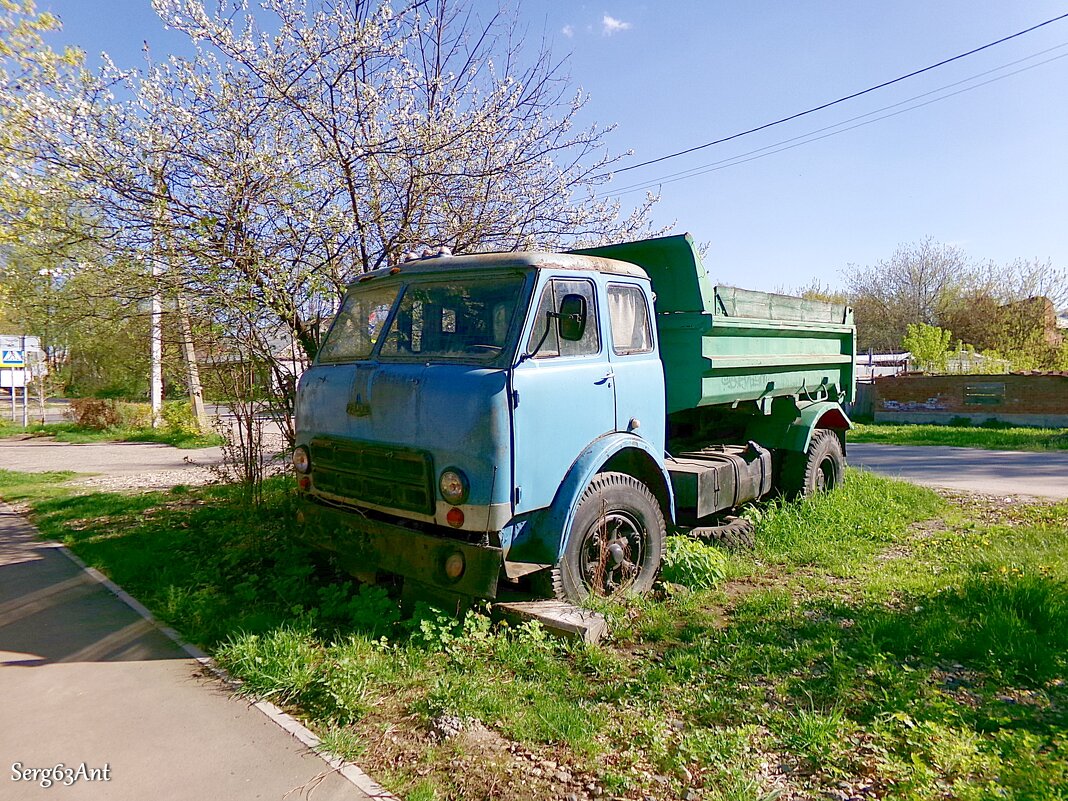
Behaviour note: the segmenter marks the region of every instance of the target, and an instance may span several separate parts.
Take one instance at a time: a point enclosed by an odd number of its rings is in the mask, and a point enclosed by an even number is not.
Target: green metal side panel
[[[787,396],[840,401],[852,400],[854,392],[854,335],[852,326],[736,319],[699,313],[658,316],[661,352],[666,377],[668,413],[695,407]]]
[[[715,290],[716,296],[715,313],[725,316],[768,320],[840,325],[852,323],[852,311],[847,305],[786,295],[749,290],[728,286],[716,286]]]
[[[728,287],[716,287],[711,282],[688,234],[583,250],[573,252],[617,259],[637,264],[649,274],[656,297],[656,319],[665,374],[668,413],[698,407],[792,396],[805,403],[818,400],[853,401],[855,396],[855,332],[852,310],[846,305]]]

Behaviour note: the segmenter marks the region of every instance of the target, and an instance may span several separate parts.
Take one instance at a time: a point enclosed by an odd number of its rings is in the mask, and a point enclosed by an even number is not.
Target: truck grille
[[[432,515],[435,509],[432,459],[429,453],[413,448],[322,437],[313,439],[310,444],[313,486],[317,490],[357,502],[371,503],[393,509],[404,510]]]

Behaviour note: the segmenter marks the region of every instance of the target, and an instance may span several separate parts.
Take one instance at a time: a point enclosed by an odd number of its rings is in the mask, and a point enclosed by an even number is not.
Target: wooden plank
[[[576,606],[568,602],[560,600],[536,600],[532,601],[501,602],[493,604],[492,610],[495,615],[516,623],[536,620],[552,633],[591,644],[596,644],[608,631],[607,620],[602,614]]]

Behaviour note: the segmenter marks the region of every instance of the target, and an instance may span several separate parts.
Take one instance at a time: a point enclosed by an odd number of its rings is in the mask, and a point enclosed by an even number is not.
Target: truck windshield
[[[324,363],[351,361],[368,357],[377,341],[401,287],[394,285],[355,290],[349,292],[326,339],[319,350],[318,361]]]
[[[411,283],[406,288],[398,309],[380,350],[380,355],[387,358],[422,360],[442,358],[481,362],[493,362],[504,352],[509,342],[524,282],[522,273],[475,278],[467,277]]]

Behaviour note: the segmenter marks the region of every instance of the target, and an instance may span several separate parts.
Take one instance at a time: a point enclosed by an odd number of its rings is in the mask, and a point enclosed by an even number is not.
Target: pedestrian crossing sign
[[[0,367],[5,368],[18,368],[25,367],[24,351],[20,350],[5,350],[0,351]]]

